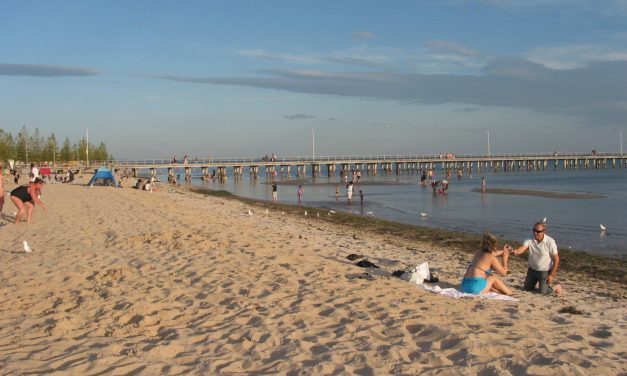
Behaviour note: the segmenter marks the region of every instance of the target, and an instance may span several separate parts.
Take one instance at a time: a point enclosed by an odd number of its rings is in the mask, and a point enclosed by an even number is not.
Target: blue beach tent
[[[112,186],[117,187],[119,186],[111,170],[107,168],[102,167],[98,168],[90,180],[87,186],[93,186],[97,185],[104,186]]]

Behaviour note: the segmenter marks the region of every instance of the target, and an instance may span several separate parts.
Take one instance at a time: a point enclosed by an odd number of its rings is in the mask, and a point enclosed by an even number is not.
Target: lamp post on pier
[[[308,129],[310,129],[312,133],[312,163],[315,159],[315,133],[313,127],[309,126]]]
[[[487,135],[488,154],[488,158],[489,157],[491,156],[490,139],[490,134],[488,129],[485,129],[485,131]]]
[[[620,155],[623,156],[623,139],[622,130],[620,129],[615,129],[615,131],[617,131],[619,135],[620,145]]]

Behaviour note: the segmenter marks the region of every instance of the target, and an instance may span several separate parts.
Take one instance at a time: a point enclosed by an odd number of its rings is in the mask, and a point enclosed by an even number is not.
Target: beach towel
[[[519,299],[513,297],[492,292],[485,294],[478,295],[465,293],[461,292],[454,288],[447,288],[443,289],[438,286],[432,286],[423,285],[424,289],[429,292],[446,296],[451,297],[456,299],[463,298],[474,298],[479,297],[479,298],[499,300],[510,301],[514,301],[518,303]]]

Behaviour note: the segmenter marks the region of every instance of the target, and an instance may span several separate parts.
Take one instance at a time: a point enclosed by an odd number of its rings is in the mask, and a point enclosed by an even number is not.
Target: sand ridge
[[[596,294],[602,283],[563,276],[569,293],[565,298],[547,297],[517,291],[518,303],[469,299],[456,300],[434,295],[398,279],[370,273],[374,278],[358,278],[368,271],[357,267],[344,257],[350,253],[363,254],[386,271],[404,269],[428,260],[445,287],[457,284],[470,257],[442,247],[414,243],[321,222],[311,216],[283,215],[279,210],[262,211],[239,202],[166,189],[155,193],[124,189],[53,184],[45,186],[43,198],[50,211],[36,210],[33,224],[0,227],[0,374],[8,374],[226,374],[243,373],[300,374],[547,374],[619,374],[626,371],[624,349],[626,333],[624,300]],[[525,272],[519,269],[506,278],[510,285],[520,286]],[[560,314],[558,309],[572,305],[584,310],[584,315]],[[27,256],[21,249],[22,240],[28,240],[34,252]],[[4,215],[13,212],[12,203],[5,204]]]

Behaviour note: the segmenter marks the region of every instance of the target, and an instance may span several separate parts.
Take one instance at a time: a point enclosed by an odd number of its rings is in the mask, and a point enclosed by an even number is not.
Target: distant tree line
[[[31,135],[26,127],[22,127],[20,131],[14,136],[0,128],[0,161],[11,159],[26,162],[64,162],[82,160],[87,160],[87,141],[85,138],[73,143],[66,137],[60,148],[54,132],[45,138],[36,127]],[[89,142],[89,160],[109,160],[114,158],[108,152],[104,141],[97,146]]]

